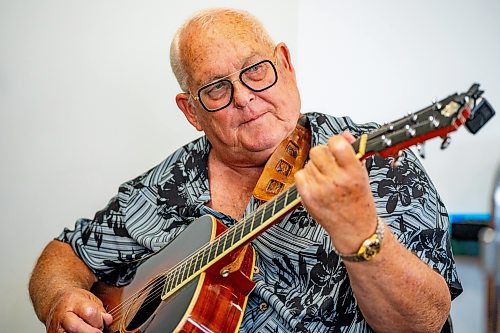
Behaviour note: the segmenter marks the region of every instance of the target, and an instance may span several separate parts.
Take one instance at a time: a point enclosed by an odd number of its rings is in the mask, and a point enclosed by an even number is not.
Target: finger
[[[355,141],[356,141],[356,138],[348,131],[346,130],[342,132],[341,135],[343,137],[351,144]]]
[[[113,323],[113,318],[111,314],[105,312],[103,313],[102,314],[102,318],[103,322],[102,327],[104,333],[108,327]]]
[[[72,312],[66,312],[64,316],[61,321],[61,327],[65,332],[70,333],[102,333],[99,329],[95,327],[90,325],[83,320],[79,316]]]
[[[81,305],[83,306],[78,306],[73,309],[73,312],[89,325],[96,328],[102,328],[103,322],[103,317],[102,313],[104,312],[104,308],[94,303],[90,304],[92,305],[87,304]]]
[[[305,168],[296,172],[295,176],[295,184],[298,191],[298,192],[302,198],[303,202],[305,199],[306,201],[310,194],[312,185],[308,178],[307,172]]]
[[[307,195],[310,190],[309,189],[313,187],[313,183],[317,182],[315,172],[316,167],[313,166],[312,163],[307,163],[304,168],[296,172],[294,176],[295,183],[299,192],[301,196]]]
[[[328,147],[334,158],[337,164],[341,168],[359,164],[359,161],[355,154],[354,150],[350,143],[343,136],[337,135],[329,139],[328,143]]]
[[[329,150],[327,146],[322,145],[311,148],[309,155],[310,159],[308,163],[314,165],[318,171],[324,174],[330,173],[336,165],[334,158],[332,154]]]
[[[315,163],[311,162],[308,162],[304,168],[304,172],[306,180],[307,181],[309,182],[320,183],[324,182],[324,176],[320,171]]]

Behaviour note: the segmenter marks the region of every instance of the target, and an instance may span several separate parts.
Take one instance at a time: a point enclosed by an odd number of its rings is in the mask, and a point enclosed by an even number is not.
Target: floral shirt
[[[65,229],[57,239],[68,243],[100,280],[117,285],[125,285],[133,279],[140,258],[164,248],[193,221],[202,215],[211,214],[229,227],[237,221],[206,206],[210,199],[207,160],[211,145],[204,136],[180,148],[155,167],[137,178],[121,185],[117,194],[104,209],[96,213],[93,219],[78,219],[73,230]],[[240,332],[276,333],[293,332],[372,332],[364,319],[350,285],[345,265],[333,251],[329,235],[310,217],[304,207],[300,206],[251,242],[256,252],[256,265],[259,269],[253,278],[256,285],[249,297]],[[450,246],[449,221],[446,210],[434,186],[418,160],[410,150],[405,150],[396,168],[390,167],[390,160],[375,156],[367,159],[366,164],[378,213],[385,221],[397,239],[423,261],[443,276],[447,283],[452,299],[462,292]],[[333,135],[348,130],[356,136],[376,128],[376,124],[357,125],[348,117],[339,118],[317,113],[308,113],[312,136],[312,146],[325,143]],[[244,215],[249,215],[260,203],[252,197]]]

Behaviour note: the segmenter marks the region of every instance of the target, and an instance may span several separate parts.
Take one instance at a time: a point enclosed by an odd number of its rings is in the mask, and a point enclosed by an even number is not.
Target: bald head
[[[230,41],[236,40],[260,45],[271,49],[274,47],[274,43],[260,22],[253,16],[247,12],[233,9],[210,9],[199,12],[186,21],[184,25],[179,28],[171,44],[170,55],[171,67],[182,90],[186,93],[189,89],[189,83],[193,74],[193,68],[192,64],[203,59],[199,59],[208,56],[204,51],[209,45],[213,45],[217,40],[224,39]]]

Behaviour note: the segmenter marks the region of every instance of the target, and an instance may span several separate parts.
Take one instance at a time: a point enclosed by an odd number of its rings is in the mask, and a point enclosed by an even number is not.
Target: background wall
[[[121,183],[152,167],[177,147],[200,134],[191,129],[177,109],[173,98],[178,88],[169,66],[168,55],[169,43],[177,27],[197,9],[216,6],[235,6],[233,1],[176,2],[175,6],[165,1],[122,1],[0,0],[0,197],[2,239],[0,251],[3,265],[0,286],[3,298],[0,308],[0,325],[5,332],[35,332],[44,330],[33,314],[27,293],[28,276],[37,257],[45,244],[78,217],[89,216],[105,205]],[[458,1],[363,1],[283,1],[239,1],[237,7],[249,10],[262,20],[277,41],[285,40],[290,47],[297,70],[302,93],[304,111],[320,111],[341,115],[350,114],[355,121],[385,121],[424,107],[434,98],[442,98],[453,92],[465,90],[474,82],[481,83],[491,104],[500,109],[500,42],[500,5],[496,0]],[[437,142],[428,149],[428,158],[424,162],[451,212],[488,212],[494,166],[500,161],[498,115],[476,138],[463,131],[454,136],[454,142],[447,151],[437,152]],[[481,318],[474,316],[471,323],[481,322]]]

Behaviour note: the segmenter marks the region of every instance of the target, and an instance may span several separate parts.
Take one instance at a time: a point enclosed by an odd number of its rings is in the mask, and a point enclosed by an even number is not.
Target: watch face
[[[362,246],[363,250],[362,253],[360,253],[362,257],[366,260],[370,260],[371,259],[379,252],[381,247],[381,243],[379,239],[377,238],[373,239],[372,237],[364,242]]]

